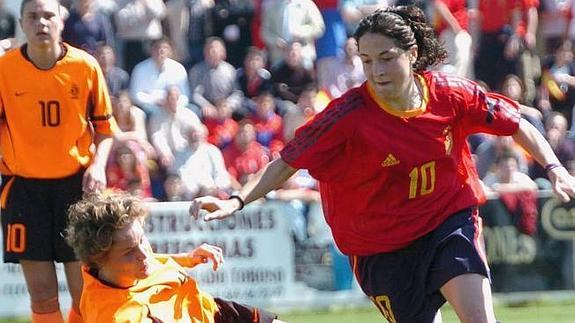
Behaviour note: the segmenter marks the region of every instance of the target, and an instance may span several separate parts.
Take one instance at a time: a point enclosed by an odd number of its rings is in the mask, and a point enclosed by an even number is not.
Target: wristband
[[[546,173],[550,173],[548,172],[551,171],[551,170],[556,168],[563,167],[560,163],[549,163],[551,164],[547,164],[544,168]]]
[[[239,196],[237,195],[231,195],[228,199],[228,200],[235,199],[239,202],[239,207],[236,211],[242,210],[244,207],[245,203],[243,199]]]

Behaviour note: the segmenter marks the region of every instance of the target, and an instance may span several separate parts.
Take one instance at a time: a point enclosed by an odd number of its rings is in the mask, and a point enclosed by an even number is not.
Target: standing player
[[[66,208],[81,197],[82,192],[102,189],[106,185],[105,166],[113,135],[117,128],[111,116],[111,106],[102,72],[93,57],[60,41],[63,24],[59,0],[23,0],[20,9],[21,16],[20,23],[27,41],[23,46],[8,53],[0,58],[0,141],[2,185],[1,196],[4,262],[20,263],[31,299],[32,322],[63,322],[58,300],[58,287],[54,261],[63,263],[72,300],[69,322],[82,322],[77,312],[82,286],[80,265],[72,249],[67,245],[62,233],[66,229]]]
[[[555,193],[565,201],[575,194],[575,179],[569,175],[538,131],[520,117],[517,103],[499,95],[485,92],[472,81],[424,70],[445,58],[446,53],[427,24],[422,11],[414,7],[392,7],[372,13],[362,20],[355,34],[367,82],[330,103],[327,108],[298,130],[294,138],[281,152],[281,157],[269,163],[259,178],[245,185],[239,195],[226,200],[204,197],[194,200],[190,208],[191,215],[197,216],[201,208],[211,212],[203,218],[208,220],[226,217],[280,185],[300,168],[306,168],[319,182],[325,216],[339,248],[351,258],[353,269],[362,288],[390,322],[432,322],[438,310],[446,300],[451,304],[462,322],[495,322],[489,279],[489,272],[479,240],[481,226],[476,208],[484,199],[466,141],[468,134],[482,132],[500,135],[510,135],[540,163],[544,165],[553,183]]]

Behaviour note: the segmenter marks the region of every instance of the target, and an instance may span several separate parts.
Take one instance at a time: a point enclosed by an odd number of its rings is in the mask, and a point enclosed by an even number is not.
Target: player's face
[[[48,47],[58,43],[60,39],[60,35],[63,27],[63,21],[60,12],[59,4],[57,0],[34,0],[29,2],[24,6],[20,23],[29,45],[33,46]]]
[[[138,280],[146,278],[151,272],[151,266],[152,254],[150,245],[144,234],[143,223],[139,220],[135,220],[127,227],[114,233],[112,246],[108,254],[100,264],[100,273],[110,282],[118,286],[123,287],[133,286]]]
[[[358,52],[363,64],[364,73],[369,83],[381,99],[392,99],[404,98],[408,96],[412,78],[411,62],[416,54],[416,47],[406,51],[396,46],[392,39],[386,36],[376,33],[366,33],[359,39],[358,46],[359,50]]]

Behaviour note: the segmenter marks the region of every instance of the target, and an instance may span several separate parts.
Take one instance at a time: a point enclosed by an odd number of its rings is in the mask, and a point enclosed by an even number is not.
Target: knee
[[[39,314],[51,313],[59,311],[59,305],[58,296],[57,296],[46,299],[38,300],[32,300],[31,302],[31,306],[32,312]]]

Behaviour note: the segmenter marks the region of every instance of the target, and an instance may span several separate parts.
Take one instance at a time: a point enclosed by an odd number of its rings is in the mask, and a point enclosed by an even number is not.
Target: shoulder
[[[452,74],[437,72],[425,72],[421,75],[425,78],[429,85],[434,87],[438,91],[461,90],[468,90],[477,88],[477,83],[469,79]]]
[[[365,82],[361,87],[352,89],[343,94],[342,96],[331,101],[325,109],[314,117],[313,121],[322,125],[332,124],[355,114],[354,112],[362,111],[366,107],[367,92],[364,88],[365,86]]]
[[[134,67],[132,74],[139,73],[147,73],[149,68],[150,69],[153,65],[151,57],[136,64]]]
[[[22,63],[20,62],[25,62],[26,60],[22,54],[22,47],[20,47],[7,51],[4,55],[0,56],[0,64],[4,64],[8,67],[17,62]]]
[[[468,97],[477,94],[481,89],[477,83],[469,79],[450,74],[438,72],[424,72],[422,75],[426,82],[430,92],[430,96],[437,98],[447,97],[462,98]]]
[[[179,62],[173,59],[169,58],[166,61],[166,62],[170,68],[174,70],[186,72],[186,70],[184,66]]]
[[[65,47],[66,53],[65,58],[70,59],[74,59],[79,60],[88,61],[92,63],[97,63],[96,59],[85,51],[75,47],[66,43],[63,43],[64,49]]]

